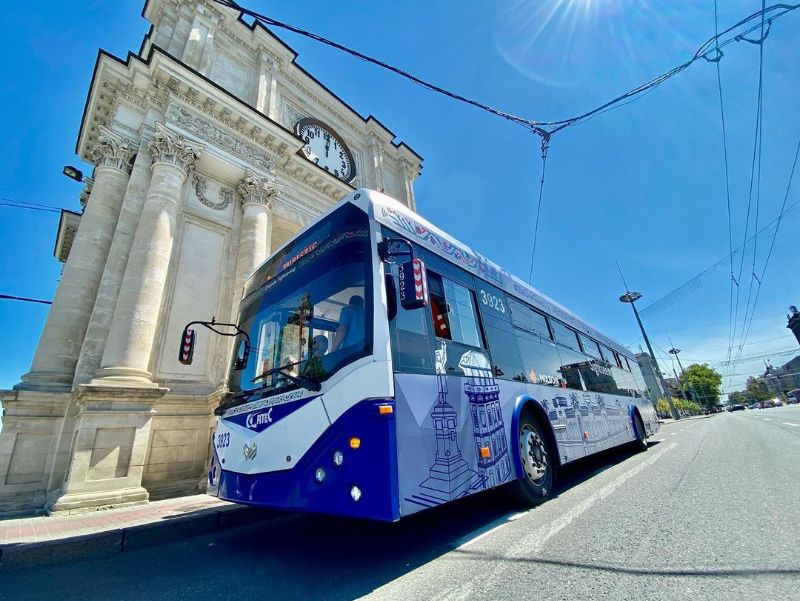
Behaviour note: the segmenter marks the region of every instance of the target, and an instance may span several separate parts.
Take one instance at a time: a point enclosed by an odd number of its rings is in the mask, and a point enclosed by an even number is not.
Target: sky
[[[637,353],[643,341],[630,309],[617,299],[624,290],[617,263],[629,287],[644,294],[637,305],[666,375],[673,370],[665,350],[680,347],[683,366],[703,360],[725,374],[724,391],[741,389],[747,376],[763,371],[765,359],[779,366],[800,351],[785,322],[788,305],[800,303],[798,231],[800,204],[785,213],[760,287],[749,275],[762,273],[775,228],[769,229],[734,257],[734,272],[742,271],[736,336],[731,337],[729,237],[736,249],[744,240],[754,142],[760,47],[743,42],[727,46],[720,64],[729,159],[731,222],[729,229],[716,65],[701,61],[636,101],[555,134],[550,142],[532,284]],[[687,60],[714,31],[714,1],[672,3],[653,0],[532,0],[364,2],[341,1],[239,0],[251,8],[372,55],[455,92],[532,120],[557,120],[583,113]],[[418,211],[430,221],[523,279],[528,278],[541,171],[540,140],[522,127],[425,90],[387,72],[292,33],[274,31],[300,54],[296,61],[360,113],[375,116],[425,159],[423,172],[414,185]],[[46,1],[9,4],[0,41],[4,70],[1,88],[0,197],[78,211],[81,185],[60,174],[64,164],[80,165],[74,147],[98,49],[123,57],[138,50],[149,25],[141,16],[143,0],[69,3]],[[757,205],[759,229],[779,215],[800,133],[800,61],[800,10],[776,20],[764,45],[760,186],[753,188],[749,233],[753,233]],[[59,214],[0,206],[0,293],[51,300],[62,266],[52,255]],[[28,369],[47,314],[47,305],[0,300],[0,389],[11,388]],[[721,30],[760,8],[758,0],[720,1],[719,20]],[[755,307],[747,337],[741,337],[748,298]],[[787,207],[800,201],[800,172],[789,192]],[[731,338],[737,365],[726,365]]]

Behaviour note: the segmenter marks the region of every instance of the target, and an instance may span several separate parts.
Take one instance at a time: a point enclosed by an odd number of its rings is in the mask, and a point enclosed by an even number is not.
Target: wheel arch
[[[548,440],[555,452],[558,458],[558,462],[554,464],[554,469],[561,465],[561,453],[556,441],[555,435],[547,415],[540,403],[530,395],[521,395],[516,399],[512,414],[510,438],[511,437],[510,445],[514,462],[514,469],[517,479],[522,479],[524,476],[519,449],[518,436],[520,419],[525,412],[529,411],[535,415],[543,427]]]

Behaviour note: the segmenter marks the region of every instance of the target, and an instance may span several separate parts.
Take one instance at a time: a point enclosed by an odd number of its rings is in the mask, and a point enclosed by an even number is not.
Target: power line
[[[13,295],[0,294],[0,299],[21,301],[35,303],[51,305],[53,301],[39,299],[35,299],[26,297],[13,296]]]
[[[752,42],[759,45],[759,60],[757,105],[753,151],[745,226],[744,239],[747,239],[754,185],[756,198],[755,207],[754,230],[757,231],[760,202],[760,182],[763,139],[762,135],[763,129],[763,64],[764,44],[768,31],[765,34],[763,14],[761,24],[761,38]],[[754,283],[756,279],[755,269],[757,256],[757,239],[754,240],[753,259],[746,303],[742,326],[742,332],[740,341],[744,342],[744,332],[747,323]],[[737,287],[734,324],[734,339],[736,334],[740,286]],[[741,280],[745,255],[743,251],[740,263],[738,280]],[[741,355],[741,346],[736,353]],[[762,11],[766,1],[762,0]]]
[[[659,298],[639,311],[641,316],[648,312],[652,313],[665,307],[669,301],[673,300],[674,296],[693,290],[702,286],[700,280],[722,264],[728,262],[729,256],[728,254],[704,270],[694,276],[676,288]],[[754,238],[765,233],[778,223],[779,217],[775,217],[760,230],[751,236],[744,245],[738,247],[734,250],[734,254],[740,251],[744,252],[746,245],[752,242]],[[800,205],[799,199],[788,206],[782,215],[784,219],[795,209]]]
[[[549,145],[550,135],[548,134],[542,137],[541,152],[542,163],[541,176],[535,224],[528,283],[531,284],[533,274],[535,253],[538,239],[538,231],[539,223],[545,179],[546,162]]]
[[[700,59],[711,61],[718,60],[721,56],[720,49],[733,42],[750,41],[746,35],[758,29],[759,25],[751,26],[721,42],[721,38],[730,34],[760,17],[769,27],[773,21],[800,7],[800,4],[776,4],[749,15],[732,26],[704,42],[689,60],[605,103],[580,115],[557,121],[539,121],[518,116],[466,97],[424,80],[404,70],[314,33],[280,21],[241,6],[234,0],[213,0],[219,4],[231,8],[251,17],[263,25],[281,28],[324,44],[346,53],[354,57],[392,72],[424,88],[480,109],[518,124],[541,136],[554,133],[569,126],[576,124],[656,87],[687,68]],[[773,13],[768,19],[764,20],[766,15]]]
[[[9,201],[4,199],[0,199],[0,206],[6,207],[23,209],[46,212],[51,212],[60,213],[62,209],[41,205],[37,205],[15,201]]]
[[[727,143],[727,138],[720,64],[722,56],[718,46],[718,38],[715,42],[717,57],[711,60],[715,61],[718,89],[721,121],[724,163],[725,171],[725,182],[727,213],[730,266],[730,276],[729,285],[730,289],[729,300],[729,343],[728,354],[733,344],[733,297],[734,293],[733,252],[732,219],[730,188],[729,165]],[[717,0],[714,0],[714,14],[715,36],[719,36],[718,21],[718,9]]]
[[[739,353],[741,353],[741,349],[744,345],[751,329],[757,303],[760,295],[761,285],[764,279],[768,265],[770,261],[774,247],[775,242],[785,210],[786,204],[791,187],[795,170],[800,152],[800,140],[798,144],[791,169],[789,179],[774,233],[770,245],[769,250],[762,269],[760,278],[758,278],[759,285],[757,289],[750,320],[744,332],[742,343],[739,347]]]

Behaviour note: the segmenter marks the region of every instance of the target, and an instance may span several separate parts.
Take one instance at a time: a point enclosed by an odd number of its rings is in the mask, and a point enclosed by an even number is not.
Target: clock
[[[355,176],[355,166],[352,154],[340,136],[334,132],[332,128],[320,120],[313,118],[303,118],[297,122],[295,129],[296,133],[305,143],[301,151],[305,157],[336,177],[346,182],[350,182]]]

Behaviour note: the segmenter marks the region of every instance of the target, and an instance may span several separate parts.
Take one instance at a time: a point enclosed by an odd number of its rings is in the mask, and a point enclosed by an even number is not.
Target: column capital
[[[114,133],[101,125],[97,140],[91,152],[92,159],[96,167],[107,166],[114,167],[129,174],[131,167],[131,160],[135,153],[135,144],[132,142]]]
[[[170,130],[160,123],[156,123],[156,130],[153,136],[153,140],[148,144],[148,149],[152,156],[153,165],[160,163],[166,163],[176,166],[187,175],[194,169],[196,160],[200,157],[202,148],[198,145],[183,138]]]
[[[247,171],[245,176],[237,188],[242,198],[242,205],[255,204],[259,204],[264,206],[271,211],[274,205],[274,201],[280,187],[274,180],[268,177],[261,178],[251,171]]]

